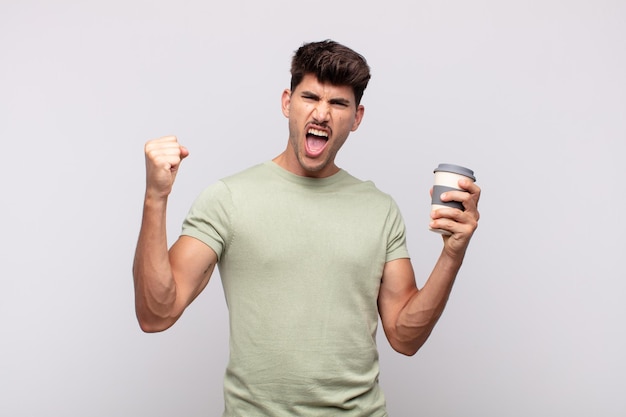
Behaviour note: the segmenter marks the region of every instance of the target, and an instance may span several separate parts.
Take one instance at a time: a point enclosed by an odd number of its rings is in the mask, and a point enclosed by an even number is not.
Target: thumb
[[[184,146],[180,145],[180,156],[181,160],[187,157],[190,153],[188,149]]]

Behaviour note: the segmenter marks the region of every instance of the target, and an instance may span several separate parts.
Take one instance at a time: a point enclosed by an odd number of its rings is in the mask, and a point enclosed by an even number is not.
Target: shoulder
[[[372,203],[377,202],[386,205],[395,205],[394,199],[391,195],[377,187],[373,180],[363,180],[356,177],[347,172],[342,170],[343,176],[341,183],[341,186],[345,192],[362,196],[364,198],[369,199]]]
[[[207,186],[206,185],[199,196],[205,198],[208,196],[222,195],[229,194],[232,188],[236,188],[243,185],[257,182],[262,179],[265,174],[266,169],[264,168],[264,164],[258,164],[245,169],[236,173],[223,177]]]
[[[223,177],[219,181],[228,187],[232,187],[240,185],[244,185],[252,183],[256,183],[267,180],[273,176],[272,171],[267,163],[261,163],[247,168],[234,174]]]

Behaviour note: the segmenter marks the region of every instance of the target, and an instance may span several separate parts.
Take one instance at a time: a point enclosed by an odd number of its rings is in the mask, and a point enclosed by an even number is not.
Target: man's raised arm
[[[134,259],[133,270],[135,293],[135,308],[140,327],[147,332],[157,332],[167,329],[176,322],[186,308],[204,288],[208,282],[217,261],[215,252],[199,240],[182,235],[169,251],[167,246],[166,223],[166,215],[167,201],[172,189],[174,181],[182,160],[189,155],[188,150],[179,144],[175,136],[168,136],[147,142],[145,146],[146,172],[146,189],[142,222]]]
[[[420,291],[416,286],[413,268],[409,259],[399,259],[387,263],[384,267],[378,301],[380,315],[385,333],[392,347],[397,351],[406,355],[414,355],[428,338],[444,310],[471,238],[478,225],[479,213],[477,208],[481,190],[477,185],[468,180],[460,180],[459,185],[463,191],[452,191],[444,193],[441,197],[442,201],[458,201],[464,204],[465,211],[454,208],[442,208],[431,212],[431,228],[447,230],[451,236],[443,236],[444,246],[440,256],[430,276]]]

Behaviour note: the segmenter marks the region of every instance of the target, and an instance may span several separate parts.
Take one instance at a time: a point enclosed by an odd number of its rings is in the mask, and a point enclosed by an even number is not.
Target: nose
[[[315,121],[322,123],[328,122],[330,115],[330,107],[328,103],[321,101],[319,101],[316,106],[315,109],[314,114],[313,116]]]

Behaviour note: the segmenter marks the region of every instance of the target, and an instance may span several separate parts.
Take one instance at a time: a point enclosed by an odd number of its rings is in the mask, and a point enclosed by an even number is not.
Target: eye
[[[312,94],[306,94],[306,93],[301,95],[302,99],[306,101],[317,101],[319,100],[318,97]]]
[[[342,108],[345,108],[349,106],[349,102],[342,100],[332,100],[331,103],[334,106]]]

